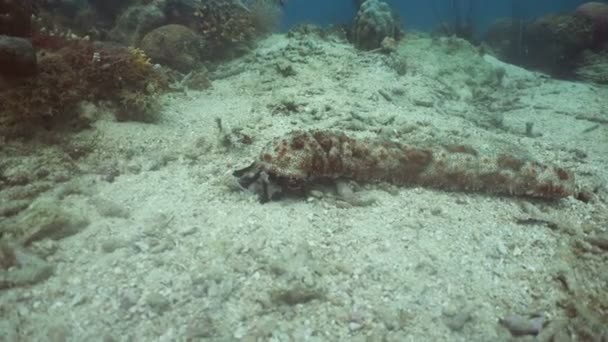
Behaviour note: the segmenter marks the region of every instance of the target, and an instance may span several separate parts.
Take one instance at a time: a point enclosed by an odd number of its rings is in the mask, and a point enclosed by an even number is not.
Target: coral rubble
[[[418,147],[389,141],[368,139],[357,140],[340,133],[325,131],[296,131],[272,141],[264,148],[259,157],[250,167],[234,172],[241,186],[259,194],[261,202],[267,201],[293,189],[302,189],[311,183],[342,178],[365,182],[388,182],[398,185],[416,185],[447,190],[474,191],[549,199],[557,199],[573,195],[575,190],[574,175],[562,168],[540,164],[507,154],[481,155],[472,147],[462,146]]]

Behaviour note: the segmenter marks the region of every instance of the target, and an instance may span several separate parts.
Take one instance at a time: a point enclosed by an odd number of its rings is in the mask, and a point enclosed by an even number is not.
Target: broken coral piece
[[[234,172],[241,186],[258,194],[262,202],[275,199],[286,193],[304,189],[310,184],[343,178],[363,182],[387,182],[397,185],[426,187],[454,191],[470,191],[549,199],[560,199],[571,195],[575,192],[574,174],[564,169],[518,158],[509,154],[481,155],[469,146],[446,146],[420,147],[379,139],[354,139],[342,133],[327,131],[295,131],[271,141],[262,151],[256,161],[248,167]]]

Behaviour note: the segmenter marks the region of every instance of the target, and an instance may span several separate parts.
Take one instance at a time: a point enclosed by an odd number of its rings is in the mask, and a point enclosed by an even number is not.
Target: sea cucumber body
[[[520,159],[512,155],[502,154],[483,156],[472,148],[465,146],[418,147],[385,140],[367,139],[360,140],[349,137],[344,134],[327,131],[294,131],[269,143],[263,150],[255,164],[258,169],[263,171],[272,177],[289,180],[293,184],[309,183],[325,179],[347,178],[362,182],[388,182],[398,185],[415,185],[448,190],[467,191],[475,191],[552,199],[562,198],[573,194],[575,189],[573,175],[564,169]]]

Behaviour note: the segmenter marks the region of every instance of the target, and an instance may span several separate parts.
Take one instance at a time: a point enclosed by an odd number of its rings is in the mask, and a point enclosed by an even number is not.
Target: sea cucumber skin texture
[[[550,199],[557,199],[573,195],[575,190],[574,175],[564,169],[520,159],[512,155],[502,154],[483,156],[470,147],[460,146],[417,147],[390,141],[371,139],[354,139],[342,133],[327,131],[294,131],[269,143],[262,151],[258,159],[254,164],[257,169],[273,177],[287,180],[293,184],[304,184],[327,179],[345,178],[363,182],[388,182],[398,185],[420,186],[455,191],[472,191]]]

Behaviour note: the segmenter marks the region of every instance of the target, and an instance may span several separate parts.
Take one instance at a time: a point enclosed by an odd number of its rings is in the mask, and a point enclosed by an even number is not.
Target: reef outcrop
[[[381,47],[382,41],[386,38],[398,39],[401,34],[399,18],[387,3],[377,0],[367,0],[362,3],[354,20],[353,37],[354,45],[358,48],[364,50],[373,50]]]

